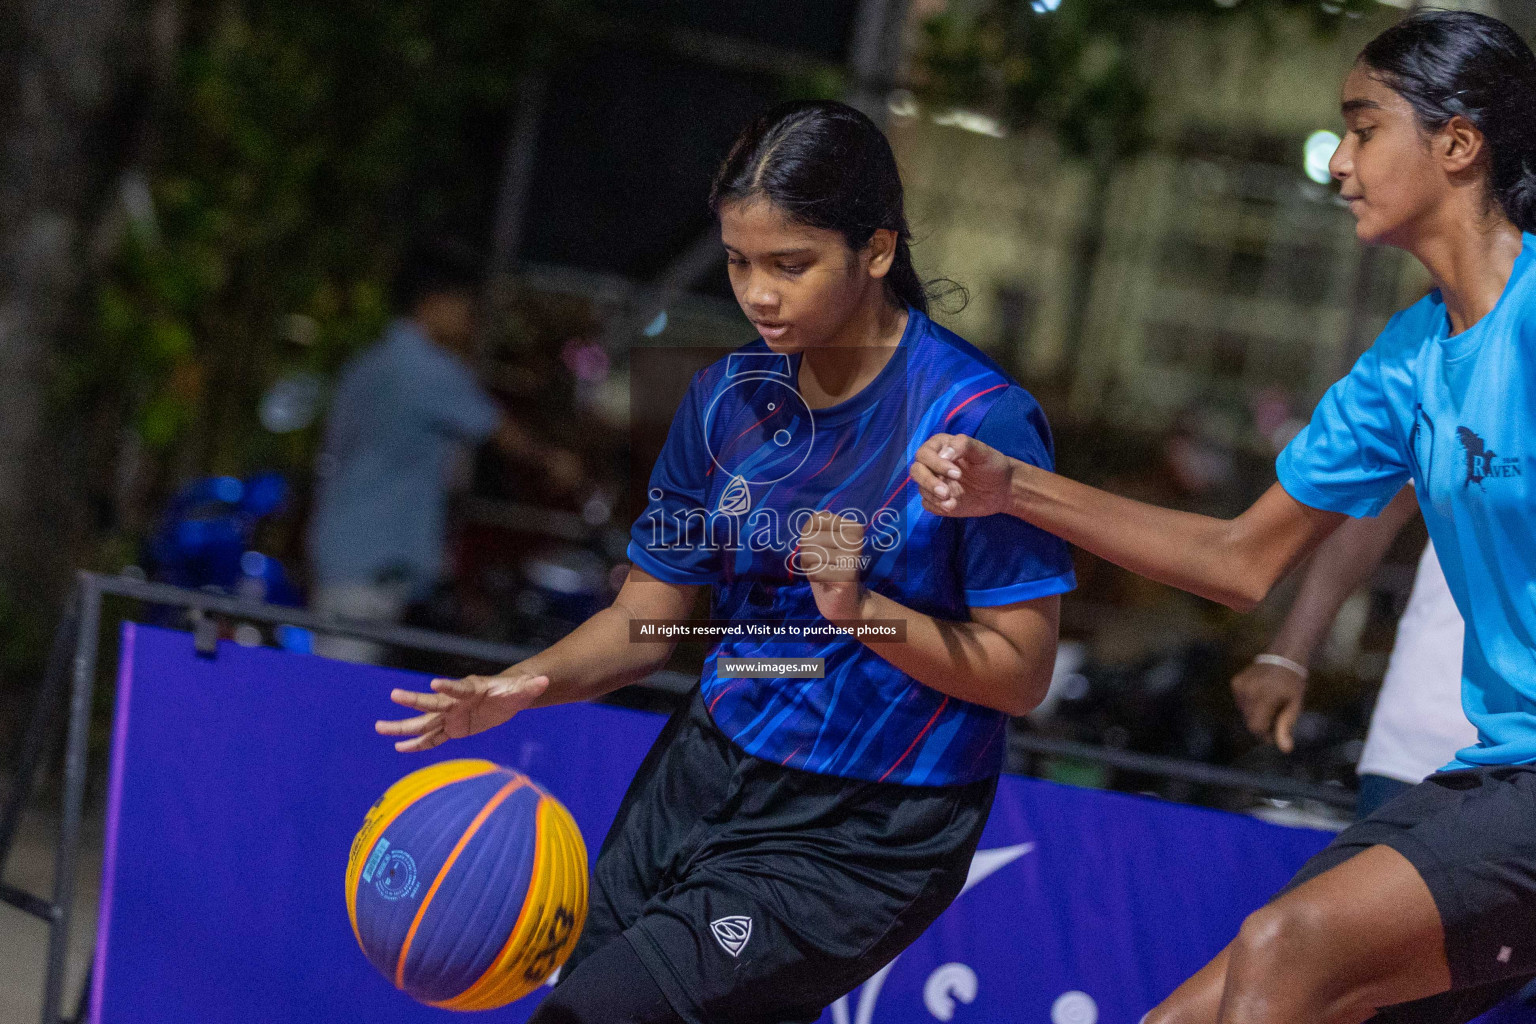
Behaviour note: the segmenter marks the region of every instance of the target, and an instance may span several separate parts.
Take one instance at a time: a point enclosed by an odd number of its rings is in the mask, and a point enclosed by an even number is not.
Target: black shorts
[[[1405,856],[1428,886],[1443,922],[1453,988],[1448,993],[1387,1008],[1371,1019],[1373,1023],[1460,1024],[1488,1010],[1536,976],[1536,766],[1504,766],[1439,772],[1387,802],[1372,814],[1341,832],[1332,843],[1306,863],[1282,893],[1338,865],[1372,845],[1385,845]]]
[[[714,726],[696,690],[688,706],[675,713],[636,774],[594,867],[588,921],[562,976],[567,978],[583,958],[614,940],[627,940],[680,1017],[692,1024],[813,1021],[829,1003],[860,985],[916,939],[960,893],[995,793],[997,777],[959,786],[915,787],[838,778],[788,768],[747,755]]]

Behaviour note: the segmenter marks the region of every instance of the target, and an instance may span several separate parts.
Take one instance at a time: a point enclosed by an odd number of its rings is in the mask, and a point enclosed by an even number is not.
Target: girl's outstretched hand
[[[375,723],[375,730],[382,735],[412,737],[395,743],[395,749],[402,752],[426,751],[449,739],[462,738],[500,725],[531,705],[549,686],[548,676],[512,671],[507,674],[492,676],[470,676],[457,680],[438,678],[430,682],[432,693],[395,689],[390,696],[395,703],[424,713],[415,717],[399,720],[380,720]]]
[[[1008,512],[1013,472],[1013,460],[973,437],[964,435],[934,434],[918,450],[909,474],[921,490],[923,505],[932,514],[949,517],[978,517]]]

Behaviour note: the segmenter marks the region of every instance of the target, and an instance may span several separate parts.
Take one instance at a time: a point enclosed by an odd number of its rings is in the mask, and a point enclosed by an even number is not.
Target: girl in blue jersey
[[[712,621],[734,625],[795,626],[800,632],[770,637],[744,630],[714,646],[689,706],[675,714],[637,774],[593,870],[591,913],[559,985],[535,1015],[536,1022],[807,1022],[906,948],[960,892],[996,787],[1008,716],[1030,710],[1047,690],[1056,644],[1059,594],[1074,585],[1065,543],[1008,515],[962,521],[926,514],[907,470],[922,440],[937,431],[977,433],[1029,465],[1052,466],[1049,433],[1038,405],[987,356],[927,318],[927,294],[911,263],[899,176],[889,144],[870,119],[844,104],[811,101],[773,109],[744,130],[718,174],[712,193],[736,298],[761,337],[694,376],[649,481],[648,507],[633,526],[628,579],[614,603],[557,644],[496,677],[432,681],[433,693],[394,692],[419,717],[377,726],[416,751],[499,724],[525,708],[600,696],[664,665],[672,644],[631,640],[631,621],[684,619],[707,587]],[[835,634],[832,622],[888,632]],[[793,660],[800,671],[766,665],[767,658]]]
[[[1147,1017],[1147,1022],[1465,1022],[1536,975],[1536,466],[1536,210],[1536,57],[1511,29],[1490,17],[1429,11],[1411,16],[1368,44],[1344,85],[1342,109],[1348,132],[1330,165],[1365,242],[1398,246],[1419,258],[1435,280],[1435,292],[1395,317],[1350,373],[1325,395],[1308,426],[1278,458],[1279,483],[1231,523],[1159,509],[1101,492],[1013,460],[974,439],[936,435],[911,469],[931,510],[942,515],[1013,514],[1145,575],[1242,609],[1254,607],[1271,586],[1347,516],[1375,516],[1410,479],[1466,626],[1462,703],[1480,738],[1451,764],[1338,836],[1271,904],[1252,915],[1226,950]]]

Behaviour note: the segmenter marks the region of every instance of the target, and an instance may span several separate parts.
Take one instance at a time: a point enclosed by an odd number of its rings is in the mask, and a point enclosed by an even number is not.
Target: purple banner
[[[837,1024],[930,1024],[934,1021],[1137,1024],[1148,1011],[1234,938],[1244,917],[1274,894],[1332,835],[1312,830],[1281,827],[1250,818],[1129,795],[1076,788],[1005,775],[963,893],[933,927],[879,975],[832,1007],[822,1020]]]
[[[214,659],[197,656],[189,635],[130,624],[125,628],[113,750],[103,899],[91,1008],[97,1024],[266,1024],[283,1021],[389,1024],[463,1018],[417,1004],[391,987],[363,958],[348,923],[342,886],[349,845],[368,807],[394,780],[437,759],[480,756],[527,772],[570,807],[594,856],[628,782],[663,723],[658,716],[583,704],[526,713],[498,730],[415,757],[397,754],[371,723],[404,712],[386,698],[391,686],[424,686],[414,674],[224,643]],[[939,922],[886,970],[827,1010],[828,1024],[927,1024],[935,1020],[1131,1024],[1231,939],[1244,916],[1270,896],[1329,836],[1213,811],[1005,776],[965,892]],[[488,1021],[522,1022],[539,995],[479,1017]]]

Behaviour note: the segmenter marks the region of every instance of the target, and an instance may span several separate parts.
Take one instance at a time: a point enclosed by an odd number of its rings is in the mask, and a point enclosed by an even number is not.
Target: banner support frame
[[[98,663],[103,597],[112,596],[189,610],[198,618],[215,615],[297,626],[318,632],[492,663],[513,664],[535,653],[533,648],[452,635],[415,627],[331,618],[293,607],[266,604],[127,577],[81,571],[55,634],[42,687],[22,739],[18,774],[0,809],[0,877],[9,858],[20,816],[31,796],[37,773],[47,758],[60,704],[69,695],[60,832],[55,848],[55,879],[51,901],[0,882],[0,904],[9,904],[48,923],[49,935],[41,1024],[74,1024],[88,1015],[92,968],[87,969],[75,1018],[63,1018],[61,1009],[89,762],[89,734]],[[1118,768],[1224,788],[1251,789],[1276,797],[1312,800],[1334,807],[1352,807],[1356,794],[1346,789],[1167,757],[1071,742],[1013,730],[1008,741],[1009,758],[1016,763],[1038,755],[1073,757]],[[677,697],[688,694],[698,681],[691,676],[665,669],[635,685]]]

